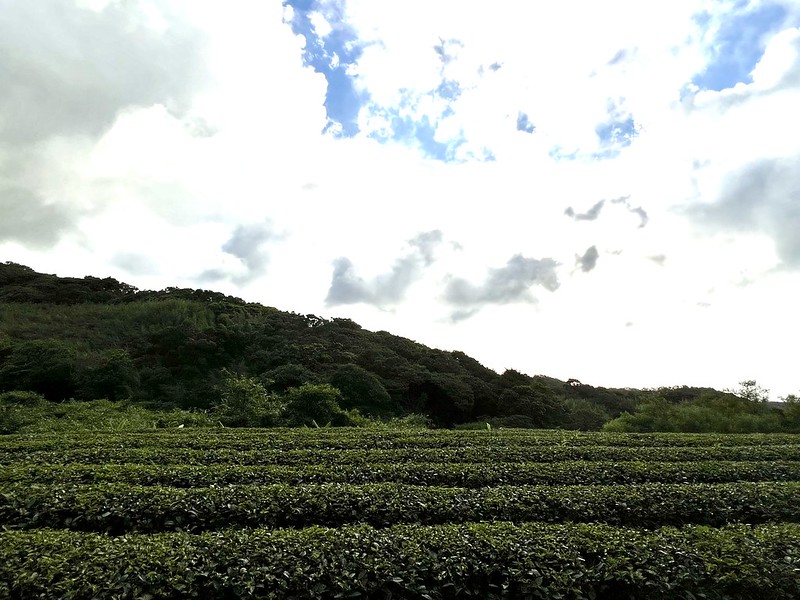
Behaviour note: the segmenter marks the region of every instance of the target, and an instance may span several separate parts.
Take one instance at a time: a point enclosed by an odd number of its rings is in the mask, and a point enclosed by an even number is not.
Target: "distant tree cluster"
[[[676,394],[680,389],[666,389],[639,405],[633,413],[627,412],[604,425],[605,431],[630,432],[696,432],[743,433],[800,432],[800,401],[793,395],[785,398],[783,403],[769,403],[769,391],[761,387],[753,380],[741,381],[739,389],[720,392],[713,390],[704,390],[698,396]]]

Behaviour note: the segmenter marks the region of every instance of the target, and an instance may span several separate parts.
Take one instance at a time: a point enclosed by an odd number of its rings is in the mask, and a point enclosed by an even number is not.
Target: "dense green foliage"
[[[646,392],[610,390],[509,371],[499,375],[463,353],[435,350],[385,332],[368,332],[350,320],[289,313],[208,291],[168,288],[159,292],[141,291],[112,279],[64,278],[42,274],[15,263],[0,264],[0,392],[19,390],[38,392],[50,401],[107,399],[130,400],[155,408],[217,409],[217,419],[227,426],[289,424],[352,424],[357,418],[343,416],[342,411],[358,410],[360,415],[386,419],[417,413],[426,415],[438,427],[478,420],[497,426],[597,429],[608,419],[633,410]],[[338,408],[318,398],[298,413],[300,398],[286,396],[304,385],[333,385],[340,393],[333,398]],[[249,407],[239,402],[248,395]],[[238,385],[238,400],[232,390]],[[292,405],[285,414],[279,409]]]
[[[651,462],[633,461],[611,462],[563,461],[554,463],[459,463],[419,462],[285,466],[281,465],[241,465],[219,464],[206,465],[100,464],[27,464],[0,467],[0,482],[71,483],[122,483],[141,486],[200,487],[235,485],[338,483],[360,484],[393,482],[406,484],[473,488],[507,485],[595,485],[657,483],[708,483],[800,481],[800,461],[737,461]]]
[[[168,452],[159,445],[103,447],[86,447],[33,450],[25,454],[28,461],[43,464],[122,464],[129,463],[152,464],[309,465],[334,466],[342,463],[363,465],[417,462],[471,463],[476,464],[578,461],[646,461],[683,462],[715,460],[720,461],[800,461],[800,445],[717,446],[707,447],[644,447],[585,445],[574,446],[567,444],[557,446],[479,445],[390,448],[337,448],[333,454],[330,448],[274,448],[264,445],[240,448],[209,444],[208,448],[170,447]],[[0,449],[0,463],[12,460],[17,451]]]
[[[764,401],[766,392],[750,381],[735,393],[684,387],[649,390],[612,390],[509,370],[499,375],[463,353],[435,350],[385,332],[368,332],[350,320],[283,312],[211,291],[173,288],[145,292],[110,278],[63,278],[39,273],[16,263],[0,263],[0,392],[31,391],[51,401],[128,400],[154,410],[208,410],[215,421],[225,426],[326,425],[359,425],[363,418],[387,419],[421,414],[435,426],[551,428],[626,431],[800,432],[800,403],[792,401],[778,408]],[[14,420],[0,423],[0,430],[13,433],[15,424],[27,420],[18,409]],[[339,392],[308,387],[329,385]]]
[[[56,403],[49,402],[37,393],[15,391],[0,394],[0,433],[36,433],[82,431],[134,431],[181,427],[210,427],[220,424],[209,415],[201,412],[177,409],[167,410],[154,410],[130,401],[111,402],[107,400],[71,401]]]
[[[634,413],[626,413],[604,425],[604,430],[622,432],[711,432],[734,433],[773,432],[781,431],[800,432],[800,404],[791,396],[781,409],[777,409],[767,402],[765,396],[756,389],[754,381],[745,381],[737,394],[705,393],[695,399],[674,403],[662,396],[658,396],[639,405]]]
[[[793,435],[636,434],[514,430],[491,431],[329,428],[271,429],[165,429],[136,433],[93,432],[3,436],[0,446],[0,597],[24,599],[74,598],[431,598],[797,598],[800,580],[800,437]],[[31,393],[12,395],[17,404],[52,405]],[[269,396],[263,385],[253,389],[247,380],[243,392]]]
[[[649,532],[598,525],[564,525],[495,523],[436,526],[396,526],[382,530],[363,526],[332,529],[222,531],[197,535],[176,533],[117,537],[51,530],[0,533],[0,595],[11,598],[200,598],[204,599],[259,598],[323,599],[336,597],[433,599],[476,598],[631,598],[668,599],[681,598],[796,599],[800,556],[800,528],[796,525],[665,528]]]
[[[800,482],[746,482],[722,484],[664,484],[565,486],[505,486],[474,488],[452,488],[391,483],[371,484],[285,484],[179,488],[117,484],[34,484],[23,482],[0,485],[0,521],[8,528],[50,528],[105,532],[115,535],[133,532],[200,531],[228,528],[334,526],[363,523],[379,527],[402,523],[433,524],[491,521],[594,522],[643,527],[690,524],[723,525],[731,523],[800,522]]]

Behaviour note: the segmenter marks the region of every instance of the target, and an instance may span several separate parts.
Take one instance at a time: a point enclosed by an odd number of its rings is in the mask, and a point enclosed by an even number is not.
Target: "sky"
[[[443,350],[462,350],[494,370],[512,369],[600,386],[642,388],[685,385],[733,389],[743,380],[755,380],[775,398],[799,392],[800,292],[800,1],[692,0],[652,3],[631,0],[540,2],[525,0],[228,0],[0,0],[0,258],[63,276],[110,276],[145,290],[174,286],[212,289],[287,311],[352,319],[369,330],[385,330]]]

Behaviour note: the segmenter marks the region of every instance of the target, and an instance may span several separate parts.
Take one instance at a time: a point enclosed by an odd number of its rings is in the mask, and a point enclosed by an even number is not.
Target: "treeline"
[[[756,432],[770,433],[777,432],[800,432],[800,400],[794,394],[784,398],[782,403],[768,403],[765,390],[761,390],[754,381],[743,381],[735,394],[703,394],[696,398],[671,403],[668,394],[659,394],[641,403],[633,413],[626,413],[604,425],[605,431],[620,432],[699,432],[739,433]]]
[[[65,278],[44,274],[14,263],[0,263],[0,392],[33,391],[51,403],[94,400],[127,401],[159,410],[211,410],[221,423],[231,425],[358,424],[358,418],[390,419],[422,414],[433,426],[446,427],[473,422],[484,426],[597,430],[610,421],[610,426],[625,430],[642,426],[636,411],[662,400],[671,406],[711,398],[736,398],[710,389],[632,390],[607,389],[509,370],[499,374],[463,353],[436,350],[383,331],[369,332],[350,320],[289,313],[211,291],[174,288],[145,292],[111,278]],[[793,425],[776,416],[777,430],[792,430]],[[651,422],[642,430],[658,430]]]

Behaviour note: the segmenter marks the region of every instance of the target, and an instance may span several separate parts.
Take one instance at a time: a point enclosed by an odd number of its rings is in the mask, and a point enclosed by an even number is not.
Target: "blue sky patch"
[[[314,29],[310,16],[316,10],[321,9],[318,0],[285,0],[284,4],[294,8],[294,16],[291,22],[292,32],[305,37],[306,45],[303,54],[304,63],[325,76],[328,84],[325,105],[329,121],[325,130],[332,129],[338,125],[342,136],[351,137],[359,133],[358,116],[361,107],[368,98],[366,94],[357,90],[352,76],[347,73],[347,67],[358,60],[362,52],[358,39],[353,29],[342,21],[342,15],[337,11],[331,11],[330,7],[318,11],[325,15],[333,29],[326,37],[319,36]]]
[[[595,131],[603,146],[620,146],[625,147],[630,145],[633,139],[637,134],[637,129],[633,117],[629,116],[621,119],[613,119],[596,127]]]
[[[455,57],[454,53],[449,52],[449,48],[459,47],[463,48],[463,44],[460,40],[454,39],[445,40],[440,37],[440,44],[434,46],[433,48],[443,65],[449,64]]]
[[[535,127],[533,123],[531,123],[527,114],[519,111],[516,123],[516,129],[523,132],[528,133],[534,133]]]
[[[616,65],[622,62],[627,58],[629,53],[628,50],[623,48],[616,52],[614,56],[608,61],[607,65],[611,66]]]
[[[414,135],[419,143],[421,148],[426,155],[431,158],[442,161],[452,161],[455,157],[455,153],[457,149],[464,141],[463,139],[457,139],[449,143],[444,143],[440,142],[435,139],[436,127],[429,120],[427,116],[424,116],[421,121],[416,123]]]
[[[465,141],[463,137],[457,138],[443,142],[435,139],[437,125],[427,115],[417,121],[409,115],[400,115],[397,108],[388,109],[375,106],[372,108],[374,113],[382,116],[390,123],[388,132],[372,132],[369,136],[383,143],[391,141],[417,147],[426,158],[447,162],[454,162],[457,150]],[[489,156],[484,153],[484,160],[490,160]]]
[[[435,92],[442,98],[449,101],[456,100],[461,95],[462,91],[457,81],[444,79]]]
[[[577,159],[579,155],[579,151],[576,149],[570,152],[566,152],[563,147],[559,145],[554,145],[548,153],[549,157],[555,160],[569,160],[569,161]]]
[[[733,87],[738,83],[752,83],[750,73],[761,58],[766,44],[766,39],[769,34],[777,31],[784,23],[788,14],[784,7],[776,4],[764,4],[752,10],[733,14],[722,24],[714,40],[712,61],[702,73],[696,75],[691,81],[701,89],[717,91]],[[702,27],[706,27],[709,21],[708,15],[702,14],[695,17],[695,21]],[[740,2],[736,8],[745,8],[747,4]]]
[[[406,142],[415,140],[426,157],[446,162],[454,160],[456,150],[465,140],[457,139],[447,143],[441,142],[435,139],[436,127],[427,116],[423,116],[421,120],[416,122],[407,116],[393,119],[393,141]]]
[[[487,148],[456,159],[457,152],[466,141],[462,133],[445,141],[436,140],[437,125],[454,112],[451,105],[464,93],[458,82],[445,75],[447,65],[455,59],[463,43],[456,39],[442,39],[432,48],[441,66],[441,80],[436,87],[422,94],[444,100],[440,114],[418,116],[414,114],[420,97],[401,89],[401,101],[395,106],[380,106],[371,102],[369,95],[356,87],[355,76],[350,74],[349,67],[357,62],[361,56],[363,47],[352,28],[343,22],[343,15],[337,7],[317,0],[284,0],[284,6],[291,6],[294,12],[290,24],[294,33],[305,37],[306,45],[303,51],[304,63],[325,76],[327,81],[327,91],[324,103],[329,121],[322,131],[343,137],[353,137],[360,133],[358,118],[363,107],[373,115],[381,117],[385,124],[383,130],[370,132],[368,136],[382,143],[397,142],[417,148],[426,158],[448,162],[459,162],[472,159],[487,161],[494,160],[494,155]],[[314,12],[323,15],[332,29],[323,36],[319,35],[314,27]],[[532,124],[524,120],[522,127],[532,132]],[[501,67],[496,63],[489,67],[492,71]]]

